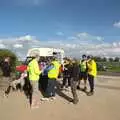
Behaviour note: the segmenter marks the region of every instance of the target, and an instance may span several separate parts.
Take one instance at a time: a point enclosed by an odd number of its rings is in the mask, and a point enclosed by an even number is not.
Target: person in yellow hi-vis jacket
[[[45,101],[46,101],[50,99],[54,100],[55,98],[56,90],[55,89],[56,85],[56,81],[58,77],[59,73],[60,64],[54,57],[53,60],[52,60],[50,65],[48,69],[48,83],[47,88],[45,93],[46,93],[45,97],[40,100]]]
[[[38,88],[39,77],[41,73],[41,70],[40,70],[38,62],[40,57],[38,56],[40,55],[35,55],[34,59],[29,63],[27,69],[30,83],[32,87],[32,99],[31,108],[38,108],[39,106],[38,107],[39,103],[38,99],[39,101],[39,99],[38,95],[39,97],[39,86]]]
[[[88,75],[88,79],[90,87],[90,91],[86,94],[89,96],[93,95],[94,93],[94,78],[96,77],[97,73],[97,68],[96,63],[93,58],[92,56],[88,56],[87,59]]]
[[[87,70],[87,56],[86,55],[82,55],[82,60],[80,60],[80,65],[79,63],[80,68],[80,72],[78,84],[77,89],[80,90],[80,89],[84,91],[86,92],[87,88],[87,79],[88,75]],[[81,80],[85,81],[84,82],[84,88],[82,89],[80,87]]]

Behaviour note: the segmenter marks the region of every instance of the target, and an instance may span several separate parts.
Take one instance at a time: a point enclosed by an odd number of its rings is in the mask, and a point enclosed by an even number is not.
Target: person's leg
[[[44,93],[46,91],[48,83],[48,77],[46,76],[44,76],[45,83],[44,84]]]
[[[87,73],[85,71],[83,79],[84,81],[84,91],[88,90],[87,89]]]
[[[32,87],[30,80],[29,81],[28,77],[24,79],[25,84],[24,85],[23,89],[25,94],[28,100],[29,98],[30,100],[30,105],[32,102],[32,90],[33,92]]]
[[[73,81],[75,80],[72,78],[71,83],[71,89],[73,96],[73,103],[76,104],[77,104],[79,100],[78,97],[77,92],[76,94],[77,85],[77,81]]]
[[[77,89],[80,90],[80,86],[82,78],[82,73],[80,73],[78,82]]]
[[[51,83],[52,87],[51,85],[52,91],[51,90],[52,93],[52,97],[55,97],[56,91],[55,87],[56,85],[56,79],[51,80],[52,84]]]
[[[66,86],[67,79],[65,75],[64,74],[63,78],[62,89],[65,85]]]
[[[87,81],[88,80],[84,79],[84,91],[88,90],[87,89]]]
[[[88,95],[93,95],[94,91],[94,76],[90,75],[88,75],[88,79],[90,87],[90,93],[89,91]]]
[[[46,90],[48,81],[46,76],[42,76],[41,79],[41,84],[42,82],[41,86],[44,93]]]
[[[71,79],[72,78],[68,77],[68,87],[72,86],[71,85]]]
[[[53,83],[54,81],[50,79],[48,79],[48,83],[47,88],[45,94],[43,98],[40,99],[43,101],[48,101],[51,96],[52,98],[52,94],[55,95],[55,94],[53,90],[53,85],[54,87]]]
[[[71,78],[69,77],[67,77],[68,83],[67,87],[67,91],[71,91]]]
[[[38,81],[30,81],[30,82],[32,86],[33,93],[32,94],[32,103],[31,107],[34,108],[38,108],[39,100],[39,96],[38,98],[39,94]]]
[[[46,91],[46,97],[51,97],[52,93],[53,81],[50,79],[48,79],[48,85]]]

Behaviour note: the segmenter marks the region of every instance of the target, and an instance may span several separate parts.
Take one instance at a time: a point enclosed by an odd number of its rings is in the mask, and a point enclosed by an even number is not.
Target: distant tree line
[[[94,59],[98,62],[109,62],[107,61],[112,62],[120,62],[120,58],[118,57],[113,58],[109,58],[103,57],[104,58],[97,56],[95,56]]]

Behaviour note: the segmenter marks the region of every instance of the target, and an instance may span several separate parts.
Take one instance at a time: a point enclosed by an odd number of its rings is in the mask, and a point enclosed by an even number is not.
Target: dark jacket
[[[70,64],[66,64],[64,67],[63,75],[66,77],[70,77],[71,67],[71,65]]]
[[[78,64],[76,63],[74,63],[71,67],[70,77],[74,79],[72,80],[78,81],[79,79],[80,69]]]
[[[4,77],[10,77],[11,69],[11,67],[9,63],[7,62],[3,62],[1,65],[1,67],[3,74]]]

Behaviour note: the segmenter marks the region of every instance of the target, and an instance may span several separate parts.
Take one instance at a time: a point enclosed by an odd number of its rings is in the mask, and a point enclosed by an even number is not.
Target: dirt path
[[[65,99],[57,95],[57,99],[53,102],[47,102],[41,103],[39,109],[30,110],[28,102],[23,94],[19,92],[15,92],[10,95],[9,98],[1,98],[0,96],[0,120],[120,120],[120,80],[113,78],[115,79],[110,79],[99,77],[96,81],[96,92],[94,96],[88,97],[85,93],[78,91],[78,93],[80,101],[78,105],[74,105],[70,103]],[[69,92],[64,92],[64,94],[71,96],[71,93]]]

